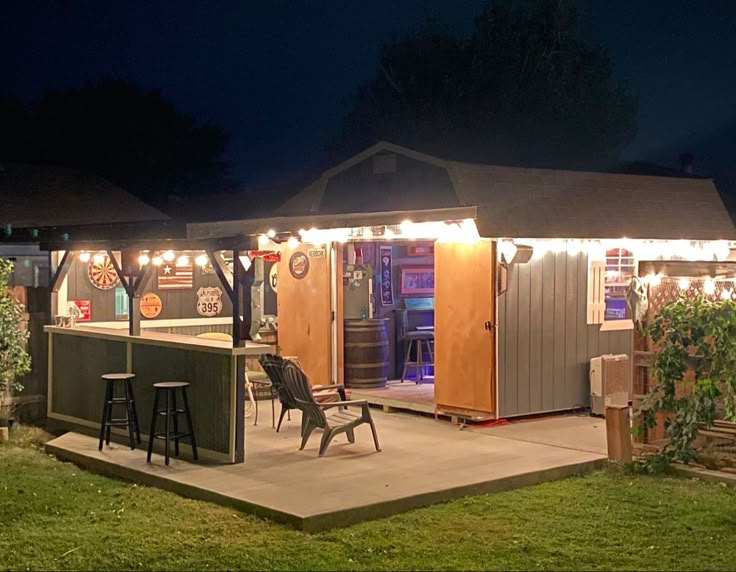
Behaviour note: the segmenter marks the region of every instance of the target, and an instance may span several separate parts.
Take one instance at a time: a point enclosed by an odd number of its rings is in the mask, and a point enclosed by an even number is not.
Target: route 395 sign
[[[222,298],[222,290],[218,287],[200,287],[197,292],[198,299],[197,304],[197,310],[200,315],[208,317],[212,317],[221,314],[223,307]]]

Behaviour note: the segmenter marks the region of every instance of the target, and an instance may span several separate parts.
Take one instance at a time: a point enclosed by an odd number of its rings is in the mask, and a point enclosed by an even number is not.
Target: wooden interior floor
[[[366,389],[350,389],[353,399],[367,399],[369,403],[382,406],[387,410],[395,409],[434,414],[435,410],[434,395],[434,385],[429,379],[417,385],[414,381],[407,380],[402,383],[398,380],[390,380],[384,388]]]

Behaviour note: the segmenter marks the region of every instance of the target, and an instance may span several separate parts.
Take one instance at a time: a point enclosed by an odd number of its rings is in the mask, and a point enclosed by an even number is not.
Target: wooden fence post
[[[621,405],[610,405],[605,408],[608,459],[620,464],[628,463],[632,461],[632,439],[629,416],[629,407]]]

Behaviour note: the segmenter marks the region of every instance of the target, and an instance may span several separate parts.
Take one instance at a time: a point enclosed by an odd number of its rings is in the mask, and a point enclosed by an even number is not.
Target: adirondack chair
[[[372,432],[376,451],[381,451],[376,430],[367,400],[363,400],[322,403],[318,403],[315,399],[305,374],[297,365],[289,360],[285,360],[283,371],[285,384],[303,415],[301,451],[303,450],[313,430],[321,427],[324,431],[319,450],[319,456],[323,457],[333,437],[341,433],[346,433],[350,444],[355,442],[354,428],[365,423],[369,424]],[[360,415],[350,411],[351,407],[360,408]]]
[[[259,358],[259,363],[268,376],[277,392],[282,407],[276,431],[279,432],[283,419],[290,410],[301,409],[286,387],[283,376],[284,359],[280,356],[271,354],[266,354]],[[346,401],[345,387],[341,384],[330,384],[328,385],[317,385],[311,387],[315,400],[320,403],[336,401]],[[304,428],[304,417],[301,424]]]

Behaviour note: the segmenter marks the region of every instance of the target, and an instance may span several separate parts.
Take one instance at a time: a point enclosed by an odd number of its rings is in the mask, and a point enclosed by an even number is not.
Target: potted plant
[[[0,258],[0,438],[7,433],[14,419],[14,409],[13,394],[22,390],[21,378],[31,371],[31,360],[26,348],[28,336],[28,331],[22,326],[24,306],[16,300],[9,289],[9,278],[12,271],[12,263],[6,259]]]

